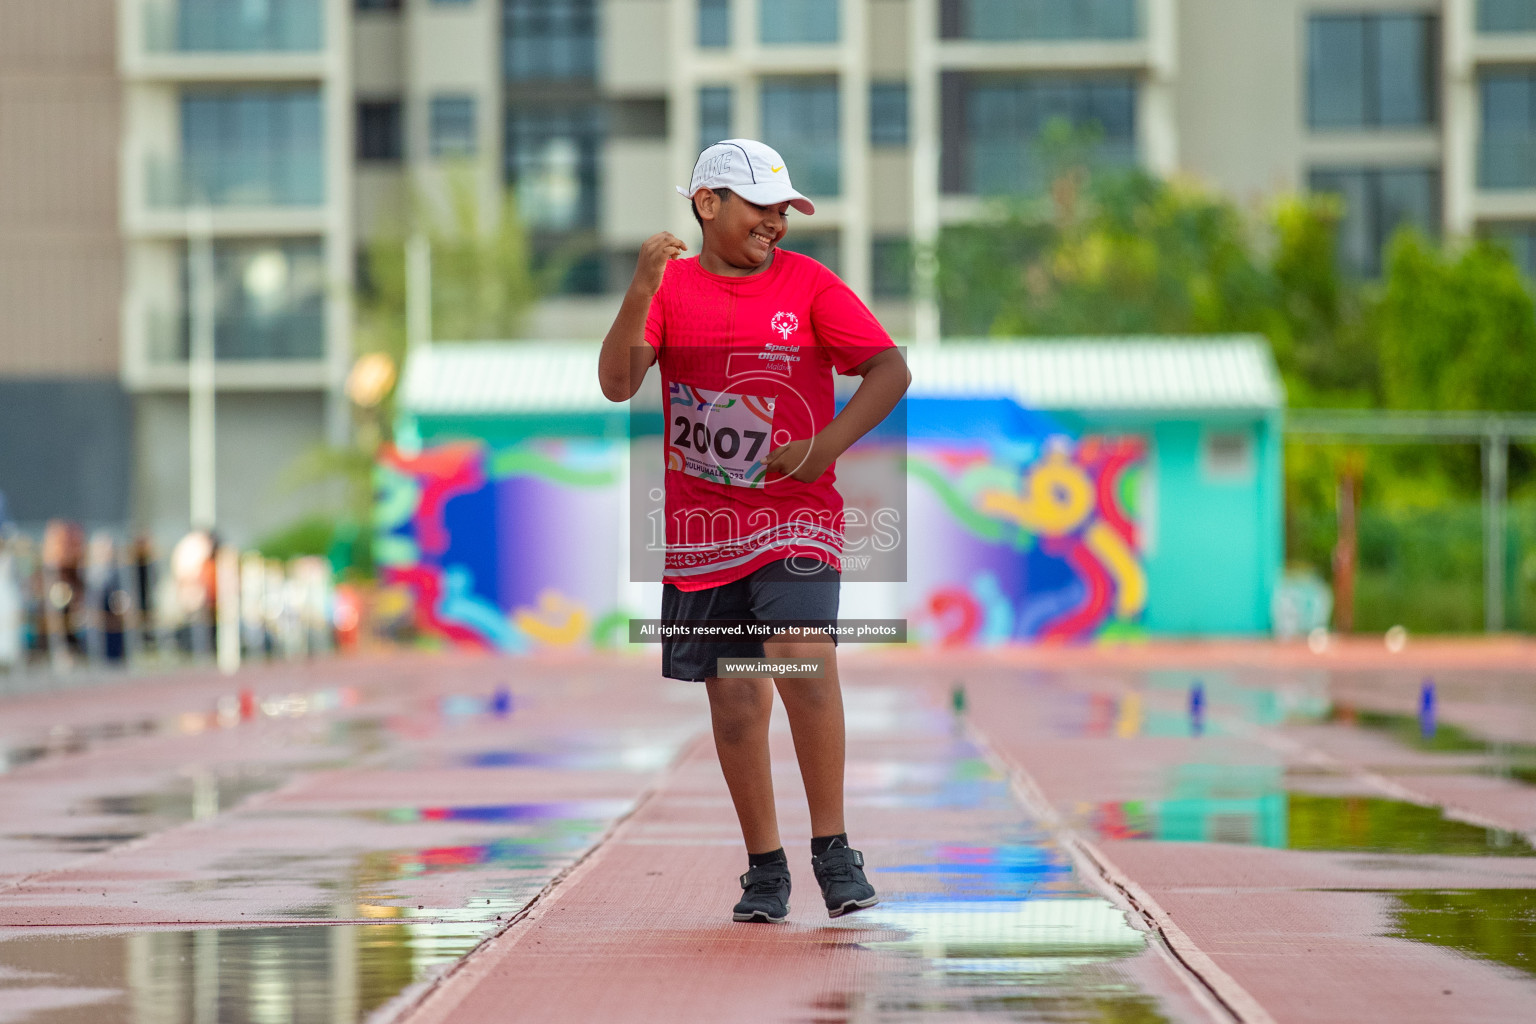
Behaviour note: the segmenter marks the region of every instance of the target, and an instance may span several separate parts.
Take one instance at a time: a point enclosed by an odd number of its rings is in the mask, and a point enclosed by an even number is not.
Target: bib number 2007
[[[667,450],[667,468],[729,486],[762,487],[765,475],[764,461],[770,450],[774,399],[770,397],[743,395],[726,392],[714,392],[675,382],[670,387],[669,404],[671,420]]]

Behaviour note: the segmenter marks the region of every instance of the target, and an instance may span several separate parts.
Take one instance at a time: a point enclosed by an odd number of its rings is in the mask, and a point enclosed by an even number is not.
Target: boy
[[[862,869],[862,853],[849,847],[843,819],[844,719],[831,627],[838,616],[843,501],[835,488],[834,460],[893,410],[911,380],[904,361],[882,326],[837,275],[808,257],[776,248],[787,229],[790,208],[811,216],[815,206],[793,188],[782,157],[760,141],[733,139],[710,146],[698,158],[686,196],[704,235],[699,257],[680,260],[685,244],[665,231],[644,242],[630,288],[602,346],[598,373],[605,396],[617,403],[635,395],[650,364],[659,360],[667,402],[666,551],[662,619],[669,622],[719,620],[815,623],[809,638],[707,641],[683,637],[663,641],[663,675],[706,682],[716,747],[749,855],[733,920],[779,922],[787,917],[790,875],[778,831],[767,737],[775,679],[719,676],[716,658],[822,659],[823,676],[776,680],[788,717],[812,817],[812,864],[831,917],[879,902]],[[834,419],[832,370],[864,378],[855,393]]]

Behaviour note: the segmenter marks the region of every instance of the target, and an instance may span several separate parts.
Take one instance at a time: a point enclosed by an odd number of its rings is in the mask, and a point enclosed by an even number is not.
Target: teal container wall
[[[1202,436],[1213,424],[1186,421],[1158,423],[1153,432],[1157,496],[1156,533],[1146,560],[1149,592],[1146,625],[1150,632],[1165,634],[1241,634],[1267,631],[1273,577],[1271,533],[1273,518],[1265,507],[1269,497],[1265,481],[1266,423],[1224,424],[1219,429],[1250,431],[1254,442],[1253,470],[1244,476],[1214,479],[1203,463]]]
[[[632,426],[629,413],[622,406],[611,412],[544,413],[448,416],[440,415],[402,416],[397,424],[401,430],[413,425],[418,437],[424,442],[477,439],[493,445],[509,445],[536,438],[598,438],[621,439],[630,436],[632,430],[647,434],[661,434],[660,413],[640,414]]]
[[[1155,417],[1144,414],[1092,415],[1056,414],[1072,428],[1089,431],[1139,434],[1150,441],[1149,465],[1156,508],[1142,520],[1151,526],[1145,563],[1148,580],[1148,602],[1143,624],[1151,634],[1180,636],[1268,634],[1271,624],[1271,596],[1283,564],[1283,487],[1279,414],[1254,413]],[[1252,469],[1242,476],[1214,477],[1204,462],[1204,437],[1211,431],[1247,433],[1252,440]]]

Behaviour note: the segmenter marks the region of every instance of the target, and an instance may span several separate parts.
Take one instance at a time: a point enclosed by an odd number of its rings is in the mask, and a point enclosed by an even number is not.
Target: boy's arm
[[[765,464],[768,470],[805,482],[813,482],[844,452],[889,415],[910,385],[911,376],[900,350],[894,347],[883,350],[851,371],[863,379],[853,395],[827,426],[812,438],[793,441],[773,451]]]
[[[644,379],[644,372],[656,359],[656,351],[646,342],[645,329],[652,299],[661,287],[667,261],[686,251],[687,245],[667,231],[650,237],[641,247],[634,276],[613,323],[603,341],[599,358],[598,378],[604,396],[614,402],[626,401],[634,396]]]

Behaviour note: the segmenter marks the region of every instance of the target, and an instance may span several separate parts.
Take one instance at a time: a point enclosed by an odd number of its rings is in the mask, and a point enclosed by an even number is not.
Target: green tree
[[[432,332],[435,338],[470,341],[510,339],[521,335],[532,307],[566,268],[559,258],[536,272],[527,228],[511,189],[503,190],[496,210],[485,211],[471,177],[464,171],[449,174],[445,205],[418,193],[411,205],[411,225],[427,239],[431,255]],[[411,229],[384,233],[369,244],[365,257],[365,281],[357,299],[356,353],[383,351],[400,363],[405,351],[407,290],[406,245]]]
[[[1507,252],[1491,242],[1435,244],[1406,229],[1391,244],[1383,280],[1361,280],[1340,268],[1337,233],[1346,210],[1335,196],[1283,197],[1257,215],[1188,182],[1092,168],[1091,146],[1059,146],[1052,185],[1039,195],[994,200],[987,218],[945,229],[938,250],[941,311],[945,334],[1011,336],[1260,332],[1270,341],[1293,408],[1322,407],[1516,411],[1536,408],[1536,318],[1528,283]],[[1364,501],[1360,513],[1360,624],[1375,627],[1379,618],[1421,628],[1472,628],[1481,613],[1480,460],[1474,445],[1306,445],[1286,446],[1287,554],[1328,574],[1336,535],[1336,495],[1342,466],[1362,464]],[[1517,501],[1536,486],[1536,457],[1519,445],[1511,450],[1510,483]],[[1525,571],[1536,586],[1536,554]],[[1532,519],[1516,505],[1515,521]]]
[[[1417,233],[1406,229],[1396,236],[1391,246],[1380,318],[1381,397],[1390,409],[1529,411],[1536,407],[1536,308],[1520,271],[1504,248],[1482,240],[1455,254],[1436,249]]]
[[[431,299],[433,334],[435,338],[472,341],[517,338],[535,302],[565,270],[569,260],[559,256],[539,271],[534,270],[528,233],[511,190],[504,190],[495,210],[486,211],[467,168],[449,173],[443,203],[418,193],[408,207],[406,223],[374,239],[366,249],[364,279],[355,300],[354,354],[386,353],[397,367],[403,366],[406,350],[406,240],[417,231],[426,237],[431,252]],[[378,445],[386,439],[394,411],[392,386],[375,408],[354,410],[354,437],[345,447],[319,446],[301,455],[284,475],[289,488],[317,488],[333,511],[311,516],[268,538],[266,546],[286,552],[297,543],[306,549],[349,547],[354,569],[367,576],[372,568],[368,531],[361,527],[372,518],[372,474]]]

